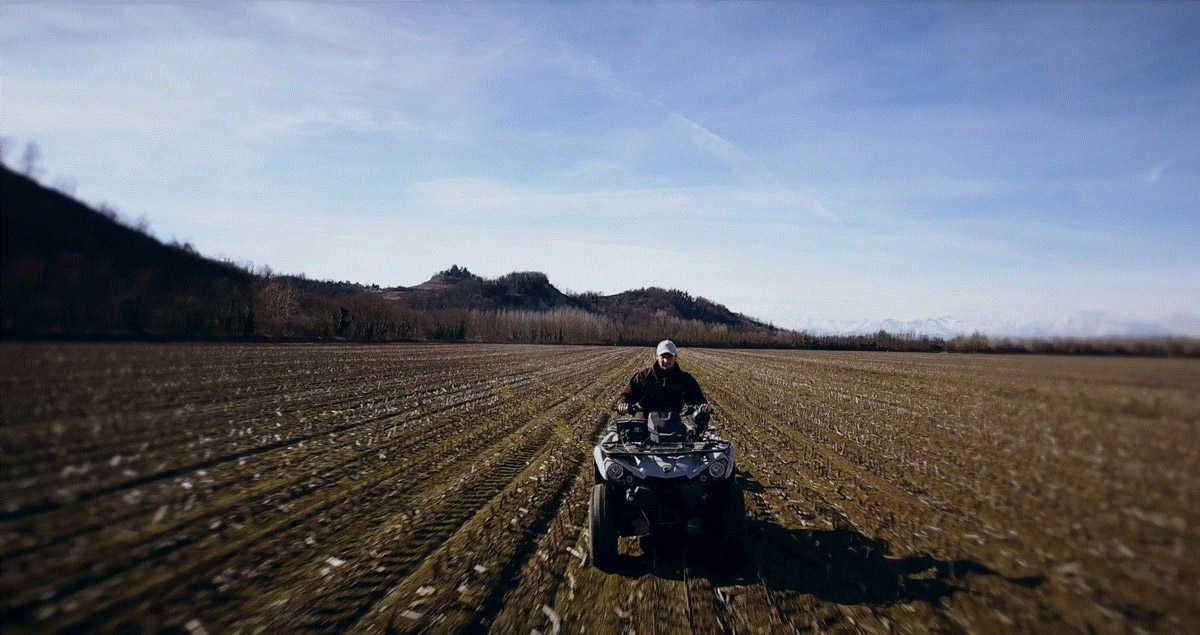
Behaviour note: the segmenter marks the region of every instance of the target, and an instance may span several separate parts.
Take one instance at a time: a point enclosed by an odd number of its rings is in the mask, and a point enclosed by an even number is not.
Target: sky
[[[1200,3],[810,3],[792,2],[548,3],[203,3],[78,4],[5,2],[0,8],[0,124],[7,164],[18,165],[26,143],[38,145],[42,181],[147,223],[155,236],[193,244],[201,253],[315,278],[409,287],[456,263],[488,278],[515,271],[543,271],[559,289],[610,293],[650,286],[681,289],[782,327],[845,331],[890,320],[920,329],[932,323],[991,333],[1116,334],[1135,331],[1200,335]]]

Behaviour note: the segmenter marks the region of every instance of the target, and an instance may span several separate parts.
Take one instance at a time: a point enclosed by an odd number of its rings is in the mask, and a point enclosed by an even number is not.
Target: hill
[[[577,299],[587,307],[600,313],[619,319],[632,319],[644,315],[660,315],[685,320],[724,325],[731,328],[757,332],[772,332],[780,330],[770,325],[733,311],[724,306],[701,297],[694,297],[684,291],[649,287],[606,296],[595,294],[581,294]]]
[[[149,266],[175,280],[220,278],[243,283],[249,281],[250,275],[233,265],[208,259],[184,246],[166,245],[141,231],[121,224],[114,215],[95,210],[66,195],[44,187],[32,180],[5,167],[0,167],[0,250],[0,262],[5,268],[21,260],[58,261],[68,254],[111,272],[117,276],[126,276]]]
[[[545,274],[540,272],[516,272],[494,279],[485,279],[455,265],[434,275],[430,280],[412,287],[395,287],[382,290],[381,295],[407,308],[426,310],[446,309],[546,311],[564,307],[581,308],[578,303],[552,285]]]
[[[545,273],[537,272],[516,272],[494,279],[486,279],[472,273],[465,268],[456,265],[436,274],[426,282],[410,287],[395,287],[381,290],[380,295],[409,308],[426,310],[441,309],[544,311],[563,309],[583,311],[624,323],[664,317],[685,321],[692,321],[755,332],[775,332],[778,328],[735,312],[720,304],[681,291],[650,287],[608,295],[591,292],[578,294],[563,293],[551,283]]]

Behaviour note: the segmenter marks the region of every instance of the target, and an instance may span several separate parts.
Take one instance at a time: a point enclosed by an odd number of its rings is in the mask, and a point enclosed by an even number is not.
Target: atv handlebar
[[[685,405],[683,409],[677,412],[684,416],[692,416],[700,412],[701,406],[693,405]],[[628,404],[627,414],[633,415],[644,412],[650,412],[636,404]]]
[[[663,415],[670,413],[678,415],[680,421],[684,417],[691,417],[691,424],[684,424],[687,431],[685,434],[692,439],[698,438],[708,430],[712,412],[711,407],[707,410],[702,410],[701,406],[687,405],[680,411],[655,411]],[[633,419],[629,418],[616,420],[616,424],[619,434],[621,426],[640,422],[643,427],[650,423],[650,417]],[[632,415],[651,412],[635,404],[628,404],[627,414]],[[624,432],[621,437],[625,441]]]

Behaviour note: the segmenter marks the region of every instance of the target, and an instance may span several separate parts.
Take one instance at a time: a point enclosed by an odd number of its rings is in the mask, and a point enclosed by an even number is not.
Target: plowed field
[[[683,350],[679,362],[699,379],[715,407],[714,428],[735,443],[750,522],[751,554],[744,569],[722,576],[705,569],[701,543],[647,544],[623,538],[620,569],[607,575],[587,565],[587,502],[592,479],[591,451],[623,382],[652,355],[650,349],[476,345],[196,345],[4,343],[0,379],[0,587],[5,634],[74,632],[285,633],[497,632],[502,633],[925,633],[1200,633],[1200,360]]]

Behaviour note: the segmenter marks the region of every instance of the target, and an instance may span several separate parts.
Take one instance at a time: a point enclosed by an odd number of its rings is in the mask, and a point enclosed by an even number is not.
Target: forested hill
[[[545,311],[561,308],[581,308],[579,303],[553,286],[542,272],[514,272],[495,279],[487,279],[474,275],[464,268],[453,266],[447,270],[434,275],[430,280],[412,287],[395,287],[383,290],[382,295],[404,306],[416,309],[438,309],[453,308],[487,310],[512,310]]]
[[[771,332],[778,329],[701,297],[694,297],[683,291],[651,287],[609,295],[591,292],[576,294],[561,292],[542,272],[514,272],[495,279],[482,278],[456,265],[433,276],[430,280],[412,287],[397,287],[381,290],[382,295],[410,308],[423,309],[458,308],[462,309],[544,311],[559,309],[582,310],[622,322],[658,317],[700,322],[757,332]]]
[[[650,287],[606,296],[593,293],[582,294],[577,298],[583,306],[618,319],[629,319],[639,315],[663,315],[684,320],[693,320],[753,331],[776,331],[773,326],[732,311],[723,305],[678,290]]]
[[[68,196],[44,187],[32,180],[5,167],[0,167],[0,211],[0,245],[2,252],[0,259],[6,269],[15,262],[35,260],[50,263],[69,256],[120,277],[148,267],[173,279],[224,278],[241,282],[248,282],[251,275],[233,265],[205,258],[184,245],[166,245],[143,232],[117,222],[115,214],[95,210]]]
[[[186,245],[167,245],[137,229],[118,222],[115,214],[99,211],[4,167],[0,167],[0,265],[2,269],[2,298],[0,322],[4,336],[67,337],[246,335],[254,333],[252,286],[256,277],[237,266],[204,258]]]

